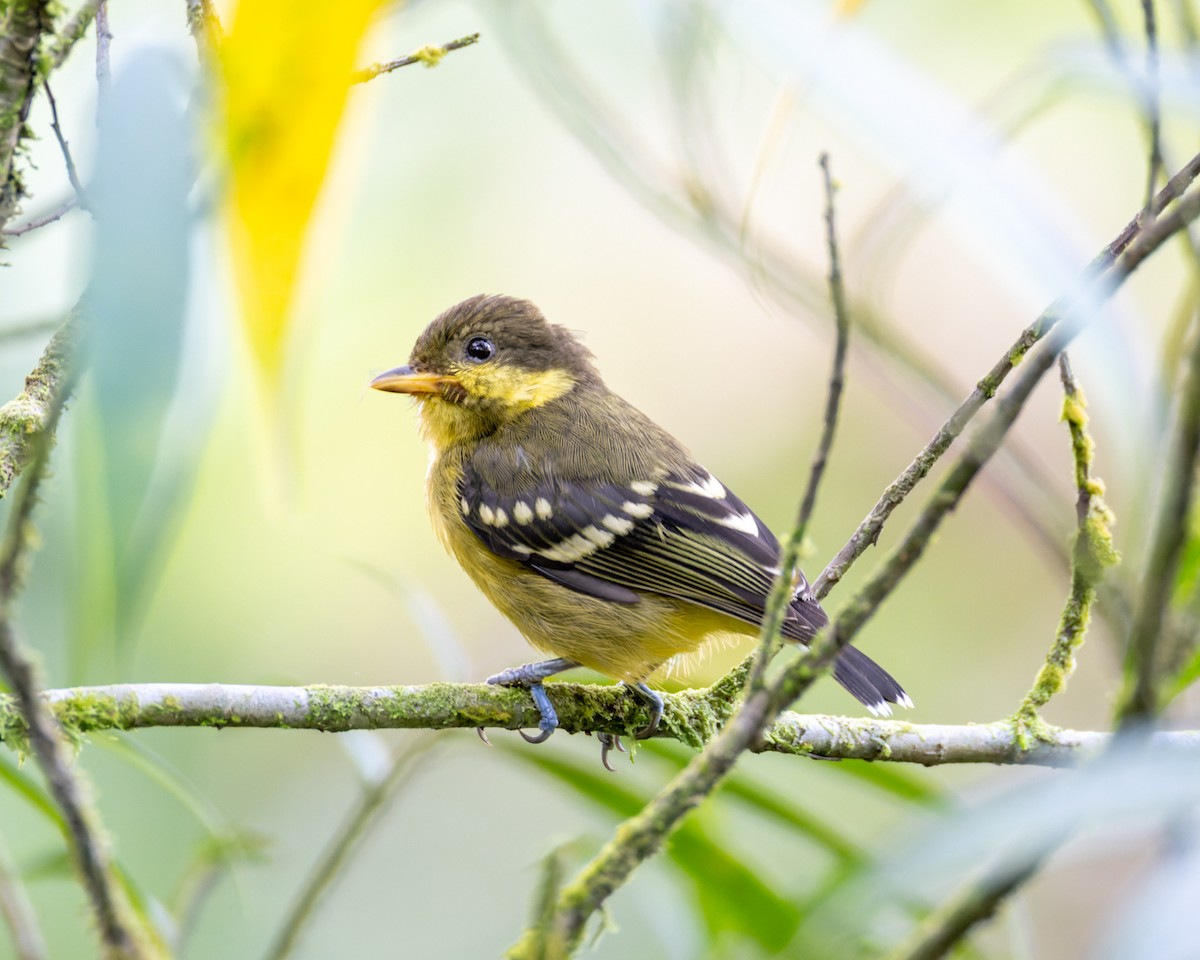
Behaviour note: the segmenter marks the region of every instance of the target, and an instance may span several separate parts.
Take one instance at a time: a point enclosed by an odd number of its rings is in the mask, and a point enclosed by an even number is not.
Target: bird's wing
[[[655,479],[628,482],[576,482],[544,479],[526,484],[519,495],[504,495],[468,464],[462,477],[460,504],[465,522],[489,549],[578,591],[615,602],[636,603],[645,592],[691,602],[756,625],[761,621],[767,597],[777,573],[781,547],[775,537],[745,504],[702,467],[691,466]],[[792,602],[784,633],[805,641],[827,620],[816,602]],[[800,578],[795,600],[811,601],[808,583]]]

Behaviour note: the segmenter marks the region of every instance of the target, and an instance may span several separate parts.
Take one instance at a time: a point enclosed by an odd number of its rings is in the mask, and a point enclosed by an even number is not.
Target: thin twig
[[[95,16],[96,26],[96,75],[99,98],[102,103],[106,99],[111,81],[110,46],[113,37],[109,27],[107,0],[98,0]]]
[[[475,33],[449,42],[441,46],[424,46],[410,55],[382,63],[375,63],[354,72],[351,78],[351,83],[355,84],[367,82],[380,75],[388,73],[400,68],[418,63],[422,63],[429,67],[437,66],[447,53],[473,45],[479,41],[481,34]]]
[[[78,206],[85,211],[90,211],[90,207],[83,187],[79,179],[76,167],[69,146],[60,125],[56,100],[47,79],[43,84],[51,110],[51,128],[54,133],[65,161],[68,178],[74,192]]]
[[[28,740],[45,776],[51,793],[64,816],[69,832],[69,846],[86,891],[106,954],[113,958],[136,958],[148,955],[131,919],[131,912],[113,870],[110,857],[82,778],[71,769],[58,722],[39,693],[35,665],[13,635],[11,615],[30,541],[31,520],[57,425],[70,391],[69,377],[62,379],[55,393],[29,469],[13,503],[5,536],[0,546],[0,671],[7,680],[26,723]]]
[[[78,197],[74,195],[49,211],[15,227],[5,228],[0,234],[4,236],[19,237],[41,228],[60,219],[79,205]]]
[[[1107,569],[1118,561],[1110,530],[1113,517],[1103,499],[1103,484],[1090,475],[1094,444],[1087,428],[1086,400],[1071,370],[1068,356],[1065,351],[1058,359],[1064,394],[1062,418],[1068,425],[1071,441],[1077,497],[1076,503],[1077,527],[1072,557],[1071,586],[1054,641],[1032,687],[1023,699],[1014,716],[1019,736],[1031,730],[1036,736],[1046,728],[1038,712],[1064,685],[1075,669],[1075,652],[1083,641],[1098,587]]]
[[[820,156],[826,204],[825,208],[826,238],[829,261],[828,285],[835,319],[836,337],[835,351],[829,383],[822,435],[811,465],[809,481],[801,506],[797,526],[801,539],[813,513],[817,495],[835,435],[845,381],[845,370],[848,352],[850,328],[850,317],[846,301],[836,229],[834,196],[836,188],[829,166],[829,157],[827,153]]]
[[[1063,306],[1057,300],[1026,328],[912,462],[887,488],[851,537],[812,585],[818,599],[824,598],[868,547],[875,544],[889,516],[929,471],[1034,345],[1046,335],[1057,322]],[[1144,209],[1095,257],[1084,272],[1082,283],[1094,283],[1111,269],[1119,256],[1130,246],[1148,224]],[[1149,214],[1156,216],[1177,200],[1200,173],[1199,153],[1158,192],[1149,208]]]
[[[1188,538],[1188,520],[1192,508],[1197,457],[1200,452],[1200,329],[1196,329],[1179,394],[1177,421],[1163,469],[1163,487],[1147,564],[1137,595],[1137,603],[1128,641],[1126,661],[1127,687],[1118,709],[1118,716],[1123,724],[1152,721],[1160,710],[1163,692],[1159,689],[1162,671],[1160,642],[1182,549]]]
[[[829,263],[829,285],[831,302],[835,316],[836,341],[826,401],[822,433],[812,460],[808,482],[800,505],[796,522],[783,544],[780,563],[781,574],[773,589],[786,590],[793,596],[798,585],[797,577],[803,577],[798,568],[804,541],[835,434],[844,387],[850,328],[837,241],[834,198],[835,188],[830,171],[828,153],[823,153],[819,160],[823,176],[826,234]],[[747,695],[760,688],[779,641],[782,618],[788,606],[785,602],[779,608],[779,623],[770,622],[765,617],[760,632],[760,644],[750,668],[746,684]],[[775,609],[769,601],[767,609]]]
[[[1149,206],[1154,195],[1158,177],[1163,165],[1163,158],[1161,138],[1161,116],[1158,37],[1154,0],[1142,0],[1143,22],[1146,41],[1146,78],[1144,86],[1144,106],[1150,144],[1145,197],[1145,205]]]
[[[38,924],[37,917],[14,866],[10,861],[6,851],[0,848],[0,913],[10,931],[17,960],[44,960],[48,956],[45,943]]]
[[[404,784],[408,782],[421,760],[427,756],[433,741],[426,738],[397,756],[383,777],[365,785],[355,808],[330,840],[321,857],[306,880],[266,955],[267,960],[285,960],[293,954],[301,935],[314,918],[317,909],[335,881],[344,871],[351,857],[360,846]]]

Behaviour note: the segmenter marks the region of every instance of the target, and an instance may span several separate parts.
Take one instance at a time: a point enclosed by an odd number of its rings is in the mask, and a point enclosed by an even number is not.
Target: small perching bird
[[[664,701],[645,681],[668,660],[694,651],[715,634],[757,635],[782,553],[777,539],[758,517],[664,430],[604,385],[586,348],[564,327],[548,323],[533,303],[504,296],[476,296],[446,310],[419,336],[408,364],[374,377],[371,387],[416,397],[423,431],[433,450],[427,482],[428,507],[439,537],[485,595],[539,649],[555,658],[512,668],[488,679],[488,683],[527,686],[541,713],[540,733],[529,741],[543,742],[557,726],[557,717],[541,681],[579,665],[625,682],[650,708],[650,723],[636,736],[651,737],[661,718]],[[890,714],[890,704],[912,705],[908,695],[888,673],[859,650],[847,646],[835,662],[834,677],[873,713]],[[828,620],[801,574],[781,631],[786,639],[807,643]],[[620,741],[603,735],[605,766],[608,749]]]

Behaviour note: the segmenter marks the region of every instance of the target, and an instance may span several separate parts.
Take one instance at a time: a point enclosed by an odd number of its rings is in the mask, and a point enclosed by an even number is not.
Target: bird
[[[532,302],[504,295],[479,295],[452,306],[436,317],[418,337],[408,363],[373,377],[370,387],[416,398],[421,431],[432,451],[426,482],[427,505],[437,536],[485,596],[548,659],[515,667],[490,677],[487,683],[527,688],[540,712],[538,734],[520,734],[534,744],[550,737],[559,721],[543,683],[548,677],[581,666],[623,683],[648,708],[650,720],[635,736],[652,737],[663,715],[663,697],[646,682],[665,664],[723,634],[757,635],[773,583],[780,574],[781,548],[776,536],[750,508],[692,456],[672,435],[605,385],[588,350],[568,328],[549,322]],[[858,649],[848,646],[840,652],[833,669],[836,680],[874,714],[890,715],[890,704],[913,705],[896,679]],[[829,620],[802,573],[797,572],[782,628],[782,638],[806,645]],[[609,748],[623,749],[618,738],[601,734],[602,761],[607,769]]]

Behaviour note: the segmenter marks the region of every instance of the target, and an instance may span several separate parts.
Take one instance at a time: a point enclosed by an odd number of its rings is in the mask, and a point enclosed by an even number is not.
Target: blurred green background
[[[964,396],[1025,326],[1142,205],[1146,149],[1126,79],[1112,66],[1088,4],[876,2],[836,28],[825,5],[419,3],[387,12],[370,34],[364,64],[481,30],[483,39],[430,71],[415,66],[354,88],[309,240],[285,380],[283,436],[264,415],[237,327],[221,230],[202,213],[192,229],[186,336],[155,469],[169,496],[154,517],[155,546],[118,631],[105,563],[105,507],[94,482],[97,413],[91,384],[69,409],[38,521],[44,538],[21,609],[22,638],[39,652],[49,686],[126,681],[379,684],[478,679],[531,657],[522,637],[484,601],[435,541],[424,510],[425,453],[409,403],[365,391],[371,374],[404,362],[414,338],[441,309],[478,292],[519,294],[584,336],[609,384],[664,425],[781,533],[793,517],[819,428],[833,328],[817,282],[790,300],[763,278],[761,250],[813,282],[825,271],[819,152],[832,154],[848,286]],[[525,925],[543,858],[562,843],[568,873],[612,831],[615,809],[530,763],[529,752],[598,773],[596,742],[560,734],[544,746],[487,749],[469,732],[442,732],[317,915],[296,956],[495,957]],[[1050,644],[1068,584],[1065,568],[1012,503],[1030,503],[1063,551],[1074,520],[1070,454],[1056,383],[1044,383],[1013,436],[1043,481],[1006,462],[991,466],[914,575],[862,633],[860,645],[902,680],[918,705],[905,720],[946,723],[996,720],[1016,708]],[[125,739],[178,773],[215,832],[245,831],[262,839],[261,855],[216,881],[183,953],[190,957],[261,957],[315,858],[362,791],[363,739],[277,731],[150,730]],[[1107,481],[1121,550],[1137,560],[1164,413],[1158,358],[1181,291],[1182,258],[1171,248],[1138,275],[1074,352],[1075,369],[1092,402],[1098,473]],[[818,571],[953,407],[858,333],[841,427],[811,532],[810,575]],[[993,956],[1089,957],[1141,865],[1136,842],[1072,844],[980,943]],[[617,928],[600,939],[595,957],[756,956],[754,904],[705,906],[692,882],[711,868],[714,887],[737,879],[701,850],[690,874],[677,861],[653,861],[610,904]],[[169,903],[209,834],[196,812],[102,736],[80,752],[120,860],[150,897]],[[865,847],[886,851],[921,808],[844,765],[766,756],[745,758],[740,776]],[[89,274],[92,223],[80,212],[10,244],[0,282],[0,320],[10,327],[57,319],[80,295]],[[829,879],[829,850],[726,793],[696,816],[695,831],[794,903]],[[0,790],[3,843],[24,872],[55,957],[91,955],[83,897],[62,868],[56,833],[15,792]],[[181,5],[125,0],[112,7],[114,73],[146,49],[169,53],[171,95],[185,105],[198,77]],[[1097,622],[1068,691],[1046,710],[1051,723],[1105,729],[1119,676],[1116,640]],[[96,94],[89,39],[53,81],[63,125],[86,181],[95,157]],[[916,785],[969,801],[1055,774],[984,767],[904,771]],[[1179,58],[1165,62],[1168,156],[1189,157],[1196,141],[1196,80]],[[27,214],[51,207],[68,189],[43,102],[36,104]],[[45,343],[46,330],[0,342],[0,394],[14,397]],[[612,788],[648,797],[675,766],[649,750],[618,766]],[[691,686],[711,682],[748,650],[716,650],[676,677]],[[797,709],[857,714],[857,704],[826,680]],[[593,114],[548,73],[560,61],[604,98]],[[880,544],[889,550],[922,500],[921,492],[894,517]],[[874,550],[827,602],[833,610],[883,554]],[[1125,1],[1117,12],[1139,51],[1139,5]],[[189,198],[203,210],[220,181],[207,176]],[[723,925],[699,916],[738,905],[744,915]],[[404,749],[416,735],[393,732],[377,742]],[[734,234],[713,227],[712,208],[729,214]]]

